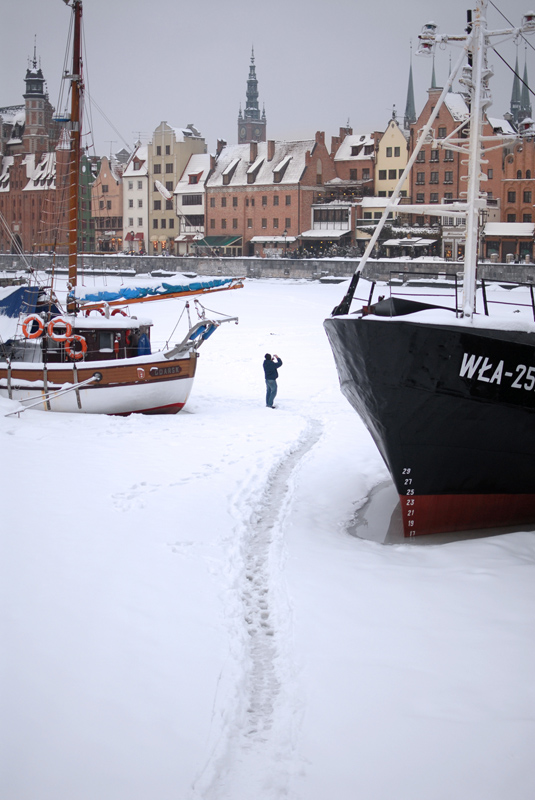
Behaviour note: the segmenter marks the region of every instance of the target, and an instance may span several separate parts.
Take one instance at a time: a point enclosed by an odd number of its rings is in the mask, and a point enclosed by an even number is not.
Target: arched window
[[[522,174],[521,170],[518,170],[516,175],[517,179],[521,179],[522,178]]]
[[[531,179],[531,172],[530,170],[526,170],[526,179]]]

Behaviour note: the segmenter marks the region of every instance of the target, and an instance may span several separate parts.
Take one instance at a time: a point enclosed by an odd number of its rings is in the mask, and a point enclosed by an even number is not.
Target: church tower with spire
[[[255,66],[254,48],[252,48],[251,59],[247,84],[246,104],[244,113],[240,107],[238,118],[238,143],[262,142],[266,141],[266,132],[267,122],[264,108],[261,114],[258,101],[258,83]]]
[[[410,128],[411,124],[415,123],[417,118],[416,114],[413,81],[412,64],[412,44],[411,46],[410,67],[409,74],[409,78],[404,120],[404,129],[408,131]]]
[[[510,111],[515,128],[521,120],[521,104],[522,106],[521,92],[519,74],[518,51],[516,57],[515,70],[510,106]]]
[[[58,133],[52,119],[54,109],[50,103],[43,74],[37,59],[35,43],[33,59],[29,62],[25,78],[25,84],[26,90],[23,96],[25,101],[25,120],[23,140],[23,150],[27,153],[34,153],[52,151],[56,145]]]
[[[521,121],[527,118],[532,118],[532,110],[527,70],[527,57],[525,59],[522,88],[521,89],[521,95],[520,104],[521,102],[520,115]]]

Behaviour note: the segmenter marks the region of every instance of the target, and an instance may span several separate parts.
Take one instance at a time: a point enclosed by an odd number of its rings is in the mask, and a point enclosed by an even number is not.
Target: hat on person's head
[[[271,355],[268,353],[265,354],[265,359],[267,360],[271,360]]]

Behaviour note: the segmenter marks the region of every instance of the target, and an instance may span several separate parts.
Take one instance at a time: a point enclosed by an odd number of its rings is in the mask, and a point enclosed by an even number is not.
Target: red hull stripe
[[[175,404],[164,405],[166,406],[157,407],[149,409],[139,410],[114,414],[110,415],[119,416],[128,416],[133,413],[150,414],[173,414],[177,413],[184,407],[185,403],[173,403]]]
[[[535,523],[535,494],[484,494],[480,495],[425,495],[409,497],[400,496],[405,537],[420,535],[500,527]]]

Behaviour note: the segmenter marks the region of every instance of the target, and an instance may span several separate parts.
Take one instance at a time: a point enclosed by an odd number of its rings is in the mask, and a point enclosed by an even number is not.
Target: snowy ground
[[[350,535],[358,508],[389,477],[369,436],[341,394],[322,321],[343,294],[344,286],[250,280],[243,290],[208,296],[205,305],[241,317],[239,326],[225,325],[203,346],[194,390],[185,410],[177,416],[113,418],[25,412],[20,418],[3,416],[13,405],[1,401],[0,436],[3,464],[1,562],[1,728],[0,797],[4,800],[466,800],[531,800],[534,796],[535,699],[533,689],[535,661],[535,534],[521,532],[444,544],[405,543],[386,546]],[[264,408],[263,353],[275,352],[282,358],[276,411]],[[174,324],[176,304],[166,300],[149,308],[156,323],[154,339],[164,339]]]

